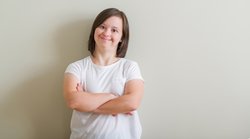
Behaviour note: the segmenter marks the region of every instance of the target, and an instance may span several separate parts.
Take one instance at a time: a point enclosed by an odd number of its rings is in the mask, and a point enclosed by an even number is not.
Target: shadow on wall
[[[47,66],[39,73],[35,75],[29,75],[29,69],[21,73],[28,74],[17,86],[7,93],[8,97],[4,98],[4,101],[0,107],[2,115],[0,120],[1,126],[0,138],[19,139],[68,139],[70,132],[70,124],[71,110],[67,108],[63,96],[63,74],[68,64],[88,55],[87,47],[87,43],[92,21],[87,19],[85,20],[81,20],[65,24],[60,27],[51,35],[52,37],[51,42],[47,42],[46,44],[51,44],[52,49],[56,51],[52,57],[56,59],[54,64]],[[46,56],[49,54],[40,54]],[[30,70],[34,70],[35,68]]]

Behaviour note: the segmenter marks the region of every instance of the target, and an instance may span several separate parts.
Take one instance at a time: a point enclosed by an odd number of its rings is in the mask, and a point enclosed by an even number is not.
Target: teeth
[[[108,38],[101,38],[104,40],[111,40]]]

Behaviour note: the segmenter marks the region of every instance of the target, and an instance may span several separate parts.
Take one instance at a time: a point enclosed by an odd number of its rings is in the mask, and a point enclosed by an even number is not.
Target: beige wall
[[[0,7],[0,78],[0,139],[67,139],[69,135],[70,110],[66,107],[62,95],[62,86],[63,72],[68,64],[87,55],[86,44],[91,24],[97,13],[108,7],[116,7],[126,12],[129,18],[131,30],[131,40],[127,58],[138,61],[145,79],[146,89],[145,96],[139,111],[141,116],[143,128],[143,139],[246,139],[250,137],[250,43],[250,23],[249,12],[250,2],[246,0],[208,0],[204,1],[196,0],[168,0],[140,1],[128,0],[124,1],[118,0],[92,1],[78,0],[43,0],[39,1],[25,0],[0,0]]]

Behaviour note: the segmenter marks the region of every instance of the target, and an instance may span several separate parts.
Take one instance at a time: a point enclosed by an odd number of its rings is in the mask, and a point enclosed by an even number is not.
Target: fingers
[[[79,92],[83,91],[83,86],[79,83],[77,83],[76,90]]]
[[[76,90],[79,91],[78,89],[79,83],[77,83]]]
[[[131,112],[128,112],[124,114],[131,116],[134,114]]]
[[[133,112],[132,111],[130,112],[124,113],[124,114],[129,116],[133,116]],[[113,117],[115,117],[119,114],[112,114]]]

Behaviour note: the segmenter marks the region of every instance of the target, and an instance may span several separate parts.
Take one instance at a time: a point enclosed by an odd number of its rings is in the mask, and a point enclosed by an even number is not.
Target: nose
[[[111,30],[109,29],[105,29],[103,32],[103,33],[105,36],[109,36],[111,34]]]

